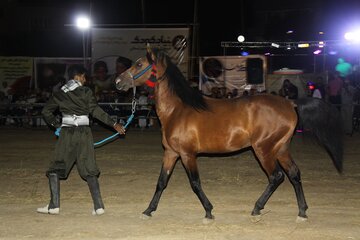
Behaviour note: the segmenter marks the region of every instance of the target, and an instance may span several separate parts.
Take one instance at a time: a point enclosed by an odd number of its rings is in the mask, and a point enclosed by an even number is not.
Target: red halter
[[[149,78],[150,79],[147,79],[145,83],[148,87],[153,88],[155,87],[157,79],[156,78],[156,74],[157,72],[155,64],[152,64],[152,67],[151,74]]]

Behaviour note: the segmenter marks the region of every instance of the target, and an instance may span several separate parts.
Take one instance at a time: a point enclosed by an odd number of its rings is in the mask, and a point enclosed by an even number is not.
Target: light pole
[[[82,36],[83,54],[83,62],[85,69],[86,67],[86,46],[85,35],[85,31],[87,31],[90,27],[90,19],[88,17],[84,16],[81,16],[76,19],[76,25],[82,32]]]

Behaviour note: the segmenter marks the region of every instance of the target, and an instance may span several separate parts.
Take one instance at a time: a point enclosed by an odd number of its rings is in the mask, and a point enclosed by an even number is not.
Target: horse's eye
[[[142,63],[140,62],[139,62],[136,64],[137,68],[141,68],[142,67]]]

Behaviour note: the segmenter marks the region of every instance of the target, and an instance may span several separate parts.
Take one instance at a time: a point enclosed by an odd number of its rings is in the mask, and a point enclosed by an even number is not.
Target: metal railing
[[[22,127],[23,126],[32,126],[34,127],[45,126],[47,125],[41,114],[41,110],[45,105],[45,103],[11,103],[7,104],[0,104],[0,125],[9,125]],[[121,123],[125,123],[127,119],[131,114],[132,103],[117,103],[98,103],[100,107],[112,117],[116,121]],[[147,104],[143,104],[137,103],[136,110],[134,120],[131,125],[136,127],[144,123],[139,124],[139,120],[143,120],[145,119],[147,123],[145,127],[149,127],[149,122],[152,126],[158,124],[151,124],[151,122],[157,123],[157,117],[154,109],[151,105]],[[95,124],[98,122],[96,120],[91,122]],[[60,114],[58,117],[61,118]],[[149,108],[142,108],[147,107]]]

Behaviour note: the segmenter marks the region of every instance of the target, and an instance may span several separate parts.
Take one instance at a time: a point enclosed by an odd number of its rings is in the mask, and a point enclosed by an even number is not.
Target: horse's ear
[[[147,58],[150,63],[156,62],[155,61],[155,56],[149,43],[147,43]]]
[[[146,47],[147,51],[147,54],[151,54],[152,50],[151,49],[150,43],[147,43]]]

